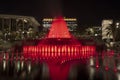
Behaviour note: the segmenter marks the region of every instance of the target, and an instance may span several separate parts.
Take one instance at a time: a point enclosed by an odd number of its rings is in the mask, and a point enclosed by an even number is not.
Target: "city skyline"
[[[33,1],[27,0],[19,0],[15,1],[15,0],[10,1],[4,0],[5,1],[0,1],[0,13],[3,14],[8,14],[21,15],[32,16],[36,18],[37,18],[38,21],[40,21],[45,17],[53,17],[61,15],[67,17],[76,17],[78,20],[80,25],[100,25],[102,20],[105,19],[119,19],[120,13],[119,6],[120,8],[119,1],[109,0],[99,0],[101,1],[94,0],[92,1],[82,0],[78,2],[77,0],[69,0],[71,1],[63,0],[37,0]]]

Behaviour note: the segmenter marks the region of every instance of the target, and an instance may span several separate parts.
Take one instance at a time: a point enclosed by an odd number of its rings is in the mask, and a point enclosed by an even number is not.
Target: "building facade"
[[[38,28],[40,25],[35,18],[30,16],[26,16],[12,15],[6,15],[0,14],[0,38],[3,39],[8,40],[13,39],[17,39],[15,40],[19,39],[23,39],[24,38],[25,40],[26,37],[24,36],[30,37],[32,33],[34,33],[38,32]]]
[[[78,27],[77,20],[76,18],[64,18],[65,22],[66,20],[67,26],[70,32],[76,31],[77,25]],[[42,23],[43,29],[43,31],[48,31],[49,30],[53,20],[53,18],[44,18],[42,21],[43,25]]]

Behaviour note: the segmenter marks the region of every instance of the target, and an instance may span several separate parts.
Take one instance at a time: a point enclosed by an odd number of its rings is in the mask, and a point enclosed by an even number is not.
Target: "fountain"
[[[55,18],[52,23],[50,30],[47,36],[36,45],[32,46],[25,46],[24,44],[23,49],[23,54],[25,58],[36,59],[38,59],[43,62],[47,63],[48,67],[49,67],[49,71],[50,77],[52,80],[67,80],[68,75],[69,71],[70,65],[74,63],[74,60],[78,60],[82,58],[89,58],[89,57],[94,55],[95,53],[95,47],[93,46],[89,46],[87,45],[85,46],[80,43],[80,41],[79,41],[70,34],[68,30],[67,25],[63,18],[61,17],[57,17],[59,18]],[[64,65],[64,69],[63,67]]]

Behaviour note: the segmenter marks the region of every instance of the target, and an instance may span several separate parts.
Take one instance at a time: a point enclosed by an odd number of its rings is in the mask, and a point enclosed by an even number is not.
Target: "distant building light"
[[[64,18],[65,21],[77,21],[77,19],[75,18]],[[44,18],[43,21],[53,21],[55,19],[49,18]]]
[[[100,27],[99,30],[102,30]]]
[[[22,20],[26,23],[27,23],[27,20],[26,19]]]
[[[119,28],[119,26],[116,26],[116,28]]]
[[[95,34],[95,36],[98,36],[98,34]]]
[[[120,23],[118,22],[116,23],[117,27]]]

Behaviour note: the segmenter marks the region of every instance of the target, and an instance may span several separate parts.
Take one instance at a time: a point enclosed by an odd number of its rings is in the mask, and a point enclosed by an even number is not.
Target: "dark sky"
[[[119,0],[4,0],[0,0],[0,14],[15,14],[20,15],[33,16],[40,20],[44,17],[54,17],[60,15],[62,15],[68,17],[76,17],[81,25],[95,25],[100,24],[102,19],[106,18],[119,19],[120,17],[120,4]]]

